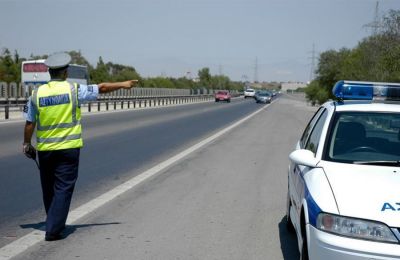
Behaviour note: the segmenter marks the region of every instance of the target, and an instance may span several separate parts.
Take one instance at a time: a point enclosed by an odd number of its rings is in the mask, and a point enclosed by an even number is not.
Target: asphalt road
[[[81,150],[80,173],[73,201],[72,208],[82,204],[148,168],[221,128],[261,107],[250,100],[235,99],[230,104],[209,102],[204,103],[162,108],[122,111],[111,113],[84,115],[83,122],[85,147]],[[24,157],[21,153],[21,147],[24,122],[0,122],[0,247],[20,237],[28,232],[31,223],[39,223],[44,220],[44,211],[42,206],[40,184],[38,171],[34,162]]]
[[[67,239],[51,243],[41,242],[15,259],[298,259],[296,238],[285,230],[285,211],[288,155],[315,109],[306,105],[304,101],[282,97],[249,120],[169,168],[156,177],[125,193],[70,227]],[[81,172],[73,207],[82,203],[184,149],[244,116],[262,107],[249,100],[239,100],[230,104],[211,103],[171,108],[167,112],[154,110],[122,114],[108,114],[86,118],[86,147],[82,153]],[[38,217],[33,219],[16,218],[21,228],[17,230],[17,237],[40,226],[40,217],[44,216],[37,209],[24,214]],[[20,176],[13,178],[14,183],[29,175],[12,171],[3,165],[4,161],[0,161],[1,182],[6,181],[3,172]],[[15,159],[13,166],[29,170],[32,177],[32,162],[23,162],[18,154],[4,157]],[[25,196],[36,202],[36,208],[41,207],[39,190]],[[6,195],[14,200],[4,189],[11,190],[11,180],[0,193],[1,198]],[[35,185],[36,176],[28,181],[24,190]],[[1,209],[11,207],[16,203],[0,204]],[[29,203],[23,202],[18,208],[27,207]],[[11,235],[2,240],[13,240]],[[110,126],[109,120],[117,120]],[[13,221],[6,217],[7,223]]]

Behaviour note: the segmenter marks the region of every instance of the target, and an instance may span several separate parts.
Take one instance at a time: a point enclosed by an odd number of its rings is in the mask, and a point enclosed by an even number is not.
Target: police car
[[[332,89],[338,101],[330,101],[322,105],[309,122],[294,151],[289,155],[290,161],[288,172],[287,227],[296,232],[301,259],[400,259],[400,84],[373,82],[339,81]]]

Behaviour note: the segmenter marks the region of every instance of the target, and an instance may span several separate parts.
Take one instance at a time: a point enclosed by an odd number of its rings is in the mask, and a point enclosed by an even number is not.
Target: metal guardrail
[[[174,105],[183,104],[206,101],[215,99],[213,95],[193,95],[191,96],[170,96],[148,97],[141,97],[131,98],[127,97],[111,98],[100,98],[96,101],[94,101],[82,104],[81,108],[82,112],[104,111],[115,110],[118,108],[122,109],[154,107]],[[27,99],[23,99],[13,100],[9,99],[4,102],[0,101],[0,116],[4,111],[4,119],[9,120],[11,112],[18,112],[22,113],[23,107],[26,103]]]
[[[147,97],[170,96],[183,96],[196,95],[213,94],[215,90],[204,89],[206,88],[192,89],[181,89],[159,88],[134,88],[130,89],[119,89],[121,90],[99,95],[102,97],[110,97],[114,98],[121,97],[129,97],[133,98],[140,97]],[[13,82],[12,83],[0,82],[0,100],[5,99],[18,99],[25,98],[29,97],[35,87],[35,84],[25,84]]]
[[[83,104],[81,108],[87,107],[87,111],[90,112],[93,110],[101,111],[102,106],[106,111],[112,108],[117,109],[117,105],[123,109],[124,107],[131,108],[138,108],[156,106],[161,106],[190,103],[204,101],[213,100],[215,90],[211,90],[203,88],[199,89],[180,89],[158,88],[133,88],[131,89],[121,89],[110,93],[100,94],[97,100],[92,102]],[[23,85],[23,84],[0,82],[0,119],[10,119],[10,112],[22,112],[24,106],[28,100],[30,94],[35,86],[33,85]],[[236,96],[240,94],[236,91],[232,91],[232,96]],[[4,117],[1,115],[4,111]]]

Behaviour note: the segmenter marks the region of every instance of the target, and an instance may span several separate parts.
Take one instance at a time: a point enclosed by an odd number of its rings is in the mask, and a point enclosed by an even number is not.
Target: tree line
[[[86,65],[88,68],[90,80],[91,83],[110,82],[122,81],[132,79],[138,79],[141,87],[152,88],[164,88],[187,89],[203,89],[201,88],[212,89],[242,90],[244,85],[240,82],[230,81],[229,77],[222,75],[211,75],[209,68],[203,68],[198,71],[198,79],[194,80],[183,77],[178,78],[166,77],[151,77],[145,78],[141,77],[134,67],[110,62],[105,63],[100,55],[95,67],[90,64],[80,51],[69,51],[68,53],[71,55],[73,64]],[[22,62],[27,60],[46,59],[49,55],[32,55],[28,58],[21,58],[16,50],[12,53],[8,48],[4,48],[0,54],[0,81],[9,82],[21,82],[21,66]]]
[[[360,41],[356,47],[351,49],[345,48],[338,50],[329,50],[320,54],[318,65],[315,72],[317,76],[310,83],[305,90],[307,99],[314,104],[321,104],[333,97],[331,90],[336,81],[343,80],[371,81],[386,82],[400,82],[400,10],[390,10],[383,18],[379,28],[374,34]]]

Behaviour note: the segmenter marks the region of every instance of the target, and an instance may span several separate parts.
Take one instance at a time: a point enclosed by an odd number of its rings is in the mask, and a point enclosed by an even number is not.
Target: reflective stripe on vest
[[[83,143],[81,133],[80,108],[78,107],[77,94],[77,88],[74,84],[64,81],[60,82],[50,82],[47,84],[41,86],[32,93],[32,100],[38,112],[36,121],[37,127],[37,149],[40,151],[57,150],[82,147]]]

